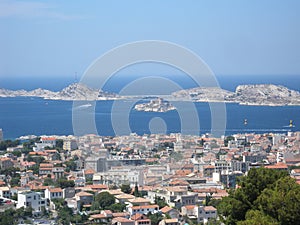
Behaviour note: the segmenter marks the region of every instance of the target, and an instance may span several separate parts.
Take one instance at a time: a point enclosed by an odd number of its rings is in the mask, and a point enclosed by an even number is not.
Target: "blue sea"
[[[72,119],[72,101],[65,101],[45,100],[40,98],[22,97],[14,98],[0,98],[0,126],[3,130],[5,139],[13,139],[25,135],[33,134],[34,135],[66,135],[73,134]],[[282,106],[278,107],[266,106],[250,106],[234,104],[226,104],[226,135],[237,133],[267,133],[271,132],[282,133],[289,131],[298,131],[300,126],[300,106]],[[179,113],[176,111],[170,111],[165,113],[145,112],[139,112],[132,109],[129,114],[121,111],[116,113],[124,114],[124,119],[129,121],[130,131],[141,135],[151,133],[150,121],[154,118],[159,118],[164,121],[166,133],[175,133],[180,132],[182,126]],[[278,76],[219,76],[217,77],[221,87],[228,90],[234,91],[235,87],[240,84],[254,84],[265,83],[280,84],[292,89],[300,91],[300,76]],[[55,91],[57,91],[75,81],[68,78],[39,78],[31,79],[24,77],[17,81],[10,78],[0,78],[0,88],[4,88],[16,90],[21,89],[31,90],[39,87]],[[98,134],[106,136],[112,136],[116,134],[111,121],[111,112],[114,101],[98,101],[95,110],[95,118]],[[211,132],[211,111],[208,103],[195,103],[200,123],[200,127],[199,134]],[[135,75],[121,79],[110,79],[105,88],[106,90],[117,93],[126,85],[135,79]],[[184,77],[172,77],[173,81],[179,83],[182,87],[187,88],[194,87],[195,83],[191,80]],[[290,120],[293,120],[294,127],[288,127]],[[245,119],[248,121],[247,125],[243,124]]]

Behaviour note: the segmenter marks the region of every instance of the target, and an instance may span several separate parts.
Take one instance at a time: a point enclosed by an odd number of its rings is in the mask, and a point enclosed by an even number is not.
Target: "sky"
[[[296,0],[255,0],[249,1],[239,0],[179,1],[173,0],[129,1],[86,1],[82,0],[74,1],[61,1],[55,0],[31,1],[0,0],[0,77],[17,77],[21,76],[40,77],[73,77],[76,72],[79,78],[94,60],[111,49],[129,42],[145,40],[160,40],[172,42],[188,48],[202,58],[216,75],[279,75],[290,74],[300,75],[300,1]],[[149,71],[162,68],[151,68],[147,65],[142,71]],[[135,73],[133,68],[126,73]]]

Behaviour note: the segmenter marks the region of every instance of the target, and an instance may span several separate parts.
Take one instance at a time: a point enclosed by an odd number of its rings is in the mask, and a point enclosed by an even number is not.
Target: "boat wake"
[[[85,105],[81,105],[74,108],[73,109],[77,110],[81,110],[89,108],[93,105],[91,104],[83,104]]]

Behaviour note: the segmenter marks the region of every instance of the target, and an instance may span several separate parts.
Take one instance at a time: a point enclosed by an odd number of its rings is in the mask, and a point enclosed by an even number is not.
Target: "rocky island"
[[[177,91],[168,96],[165,96],[164,99],[175,101],[211,102],[217,102],[236,103],[246,105],[265,105],[272,106],[295,105],[300,106],[300,93],[297,91],[289,89],[283,86],[270,84],[258,84],[254,85],[239,85],[234,92],[222,89],[218,87],[199,87]],[[52,100],[85,100],[89,101],[100,100],[118,100],[136,98],[136,96],[122,96],[114,93],[106,92],[102,90],[99,91],[80,83],[74,83],[60,91],[56,92],[39,88],[31,91],[21,90],[16,90],[16,91],[4,89],[0,89],[0,97],[17,97],[21,96],[26,97],[39,97]],[[164,108],[166,103],[162,103],[162,108],[155,106],[154,110],[163,111],[170,108],[173,111],[172,107]],[[150,105],[145,105],[143,110],[145,109],[149,111],[151,107],[156,102],[150,103]],[[142,104],[141,106],[137,106],[137,108],[143,108]]]
[[[154,98],[156,99],[152,99],[150,102],[146,103],[136,104],[134,108],[134,109],[138,111],[151,112],[165,112],[169,111],[176,110],[176,109],[172,104],[167,101],[166,101],[161,98]]]
[[[172,97],[176,99],[186,100],[190,100],[196,102],[218,102],[237,103],[247,105],[265,105],[272,106],[295,105],[300,105],[300,93],[297,91],[289,89],[283,86],[270,84],[257,84],[255,85],[241,85],[237,86],[235,92],[233,92],[216,87],[200,87],[189,89],[177,91],[172,93]]]
[[[58,92],[55,92],[39,88],[31,91],[21,90],[16,90],[16,91],[4,89],[0,89],[0,97],[40,97],[45,99],[56,100],[90,100],[88,101],[95,100],[114,100],[122,98],[123,97],[116,95],[118,94],[106,92],[101,90],[99,91],[95,89],[86,86],[86,85],[79,83],[73,83],[65,88]]]

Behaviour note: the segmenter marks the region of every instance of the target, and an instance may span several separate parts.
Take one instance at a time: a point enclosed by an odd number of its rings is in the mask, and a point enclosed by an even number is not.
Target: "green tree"
[[[133,195],[136,197],[140,197],[141,195],[139,192],[138,185],[136,184],[135,186]]]
[[[129,184],[122,184],[121,187],[121,191],[125,193],[130,194],[132,191],[132,189]]]
[[[251,210],[247,212],[246,216],[246,220],[237,222],[237,225],[279,225],[279,222],[275,220],[275,219],[270,216],[266,215],[262,212],[258,210]]]
[[[39,173],[39,165],[36,164],[36,165],[29,167],[28,170],[32,170],[34,172],[32,173],[38,175]]]
[[[8,175],[12,177],[19,176],[20,176],[17,172],[21,171],[20,170],[19,168],[11,167],[10,167],[6,169],[1,170],[3,169],[0,170],[0,174],[4,174],[4,175],[8,176]]]
[[[16,224],[14,220],[14,215],[15,211],[12,209],[7,209],[9,210],[5,210],[5,211],[0,213],[0,224],[3,225],[9,225]]]
[[[123,212],[126,208],[126,204],[116,203],[114,204],[113,204],[110,206],[109,207],[110,210],[114,212]]]
[[[66,167],[66,171],[75,171],[77,169],[77,165],[74,159],[70,160],[65,162]]]
[[[155,199],[155,204],[157,204],[158,205],[160,209],[168,205],[163,198],[162,198],[158,196],[156,196]]]
[[[9,147],[15,147],[19,145],[20,143],[20,141],[18,140],[13,140],[15,141],[9,140],[4,140],[6,141],[1,141],[0,144],[0,150],[3,150],[1,151],[5,150]]]
[[[158,225],[158,224],[163,218],[162,214],[160,213],[153,213],[155,214],[148,213],[147,216],[151,221],[151,224],[154,225]]]
[[[22,152],[20,151],[13,151],[12,154],[17,157],[21,157]]]
[[[108,192],[102,192],[98,194],[95,197],[95,201],[96,201],[99,203],[99,207],[102,209],[106,209],[110,207],[111,205],[115,203],[115,199],[114,195],[113,195]]]
[[[228,145],[228,142],[234,140],[234,137],[232,136],[227,136],[224,140],[224,144],[227,148]]]
[[[256,209],[256,201],[262,192],[267,188],[271,187],[281,178],[288,176],[288,174],[286,171],[282,171],[272,170],[264,168],[259,168],[257,169],[251,169],[246,177],[241,177],[239,182],[240,188],[230,192],[228,197],[223,198],[219,205],[217,206],[219,215],[223,221],[227,224],[235,224],[239,221],[245,220],[246,213],[252,209]]]
[[[49,177],[48,177],[44,179],[44,181],[43,185],[46,186],[54,186],[56,183]]]
[[[30,162],[34,162],[38,165],[46,160],[45,159],[45,158],[41,156],[32,156],[28,155],[27,157],[27,161]]]
[[[296,183],[296,181],[290,177],[285,177],[280,179],[276,182],[275,186],[264,190],[257,200],[256,203],[257,208],[267,215],[273,217],[282,224],[290,225],[295,224],[300,221],[300,216],[299,212],[300,206],[300,185]]]
[[[74,187],[75,185],[74,181],[72,180],[68,180],[64,178],[59,178],[61,179],[58,179],[55,185],[55,186],[60,187],[63,189],[66,188],[70,187]]]
[[[15,176],[14,178],[13,176],[10,182],[10,185],[13,187],[18,186],[20,183],[20,176]]]

